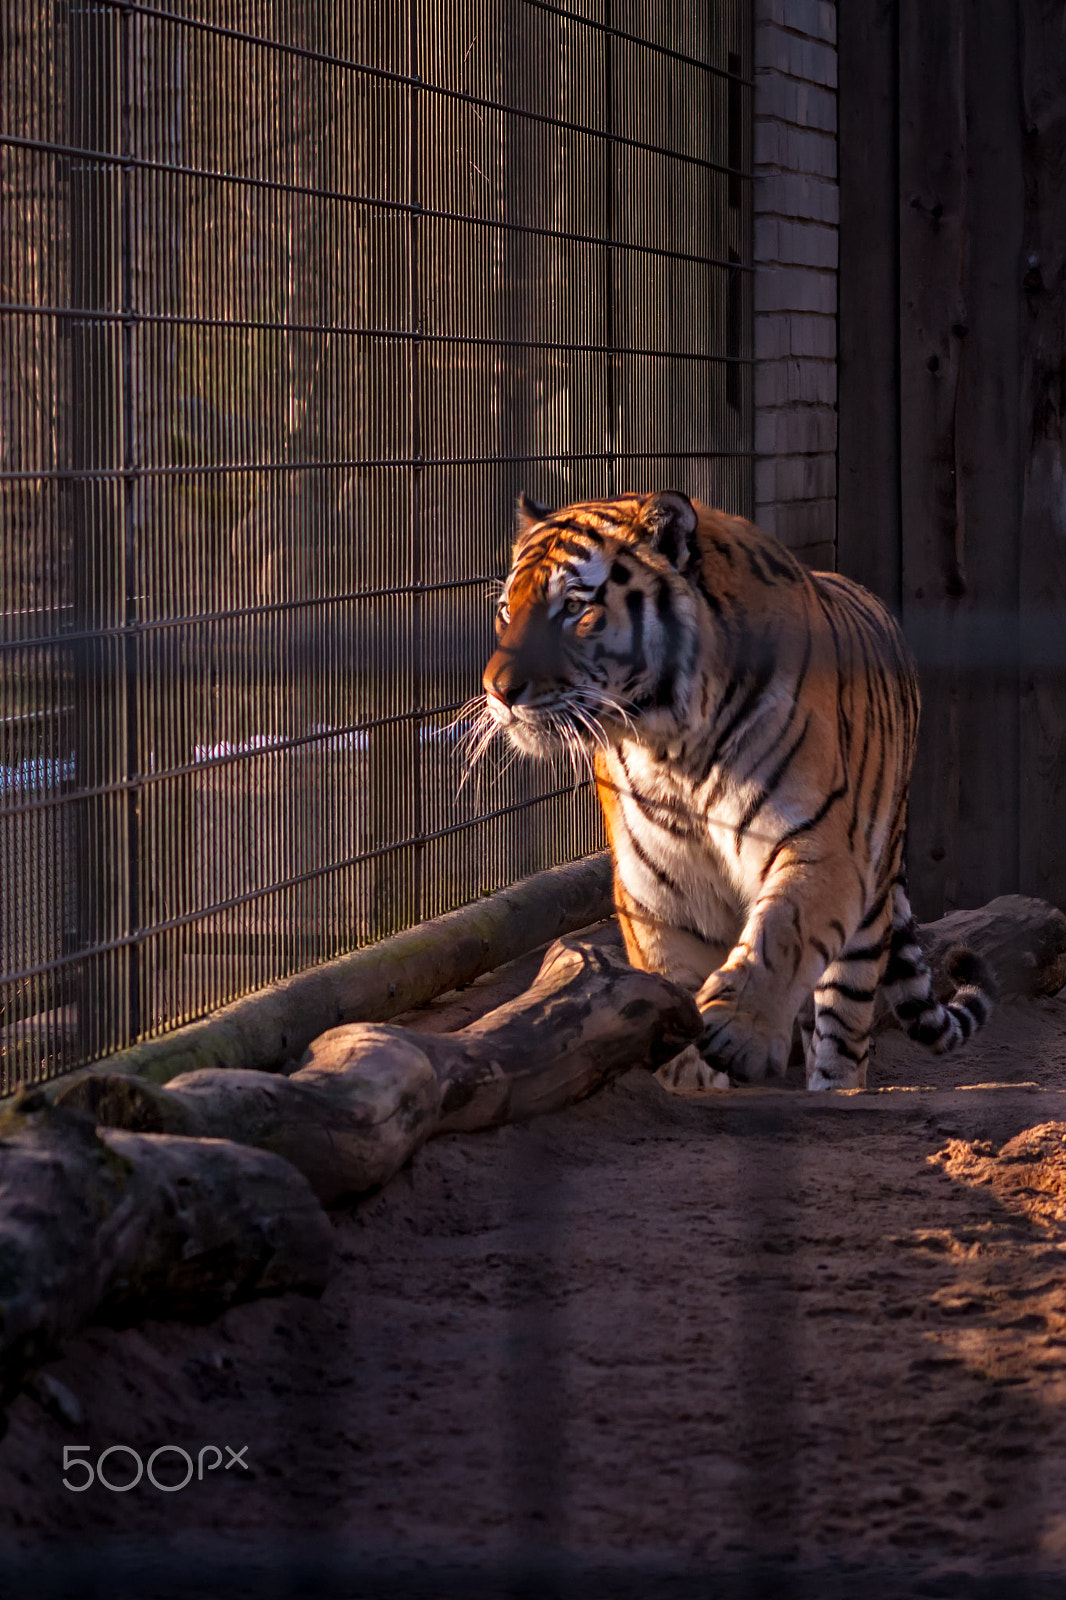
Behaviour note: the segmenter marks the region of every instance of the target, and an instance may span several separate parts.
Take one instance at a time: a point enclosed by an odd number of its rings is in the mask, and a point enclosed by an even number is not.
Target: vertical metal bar
[[[121,484],[123,523],[125,590],[123,614],[127,629],[123,652],[123,705],[125,725],[125,776],[132,777],[141,773],[140,734],[140,638],[136,628],[139,617],[139,557],[134,514],[135,430],[134,401],[136,390],[134,374],[135,308],[133,304],[134,215],[133,198],[137,178],[128,160],[121,167],[119,181],[121,289],[122,307],[122,458],[124,474]],[[127,791],[125,825],[126,887],[124,922],[131,934],[141,926],[142,789],[135,787]],[[116,61],[119,78],[119,123],[122,155],[131,156],[131,88],[133,81],[132,39],[133,17],[124,7],[119,14],[119,39]],[[133,941],[127,955],[125,1036],[129,1043],[139,1038],[142,1030],[141,973],[141,944]]]
[[[422,184],[421,167],[422,155],[421,122],[424,100],[421,91],[421,43],[419,23],[419,0],[410,0],[410,69],[412,77],[410,139],[410,324],[413,336],[411,354],[411,455],[413,460],[410,509],[411,523],[412,651],[413,770],[412,775],[412,901],[413,921],[422,919],[424,895],[422,879],[424,860],[423,753],[424,731],[423,634],[425,618],[421,591],[424,583],[422,542],[423,534],[422,400],[423,334],[422,274],[423,230],[420,224]]]
[[[121,684],[113,647],[99,632],[124,612],[124,554],[121,527],[116,516],[114,479],[75,478],[71,491],[74,624],[82,640],[73,652],[75,712],[75,787],[89,790],[117,777],[122,756],[115,743],[115,718],[121,714]],[[121,442],[115,437],[116,393],[123,381],[112,325],[92,313],[113,308],[115,277],[115,185],[113,167],[88,155],[71,161],[71,305],[85,314],[71,320],[71,464],[76,471],[114,468],[120,458]],[[92,957],[92,951],[122,927],[121,898],[127,859],[115,870],[112,802],[106,796],[83,800],[77,807],[76,890],[76,949],[82,953],[77,972],[78,1058],[88,1060],[126,1041],[127,1010],[122,953]],[[114,127],[116,65],[111,8],[90,2],[72,4],[69,93],[71,142],[88,151],[106,150]]]
[[[615,223],[615,167],[613,78],[614,66],[612,40],[612,0],[604,0],[604,122],[606,136],[603,141],[605,168],[604,314],[605,342],[607,349],[605,374],[607,478],[607,495],[618,494],[616,454],[618,447],[617,389],[615,315],[614,297],[615,257],[613,246]]]

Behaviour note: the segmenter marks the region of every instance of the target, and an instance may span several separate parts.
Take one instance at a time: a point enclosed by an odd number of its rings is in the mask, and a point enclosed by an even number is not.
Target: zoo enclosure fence
[[[286,0],[181,0],[168,7],[123,0],[5,0],[0,105],[0,1091],[49,1077],[190,1020],[257,987],[599,846],[594,799],[562,772],[499,764],[460,791],[463,762],[449,727],[476,688],[490,635],[491,587],[507,568],[514,498],[523,487],[548,502],[672,485],[743,513],[751,507],[751,25],[747,0],[649,6],[630,0],[415,0],[407,7]]]

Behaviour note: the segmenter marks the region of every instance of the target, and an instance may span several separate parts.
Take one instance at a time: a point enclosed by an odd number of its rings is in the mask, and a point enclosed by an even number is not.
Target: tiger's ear
[[[648,497],[642,506],[637,521],[652,547],[682,574],[688,569],[695,552],[695,535],[698,521],[696,512],[689,498],[678,491],[664,491]]]
[[[551,509],[538,503],[523,491],[519,496],[516,507],[516,530],[520,540],[531,528],[551,515]]]

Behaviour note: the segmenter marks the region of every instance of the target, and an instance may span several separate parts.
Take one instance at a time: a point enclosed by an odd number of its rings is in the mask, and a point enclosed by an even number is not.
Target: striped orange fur
[[[706,1020],[701,1053],[737,1081],[785,1072],[796,1014],[813,994],[815,1017],[806,1047],[809,1088],[855,1087],[864,1084],[876,989],[881,985],[912,1035],[938,1050],[952,1049],[985,1021],[993,999],[994,981],[977,957],[961,951],[954,965],[958,989],[950,1005],[938,1004],[918,945],[902,872],[906,802],[920,712],[915,665],[897,623],[878,600],[842,575],[810,572],[783,547],[750,523],[671,492],[575,504],[552,513],[523,499],[512,568],[499,603],[497,648],[484,672],[485,718],[534,757],[579,744],[591,754],[613,860],[617,909],[630,960],[691,987]]]

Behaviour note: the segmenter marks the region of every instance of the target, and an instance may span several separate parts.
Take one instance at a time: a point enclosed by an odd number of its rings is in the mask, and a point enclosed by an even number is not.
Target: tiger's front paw
[[[715,1069],[726,1072],[734,1082],[759,1082],[770,1076],[785,1078],[791,1045],[790,1034],[774,1031],[765,1018],[751,1013],[727,1000],[717,1000],[702,1008],[705,1030],[696,1044],[701,1056]]]
[[[731,1086],[727,1074],[705,1061],[696,1045],[689,1045],[675,1057],[657,1069],[655,1075],[660,1084],[671,1093],[708,1093],[726,1090]]]

